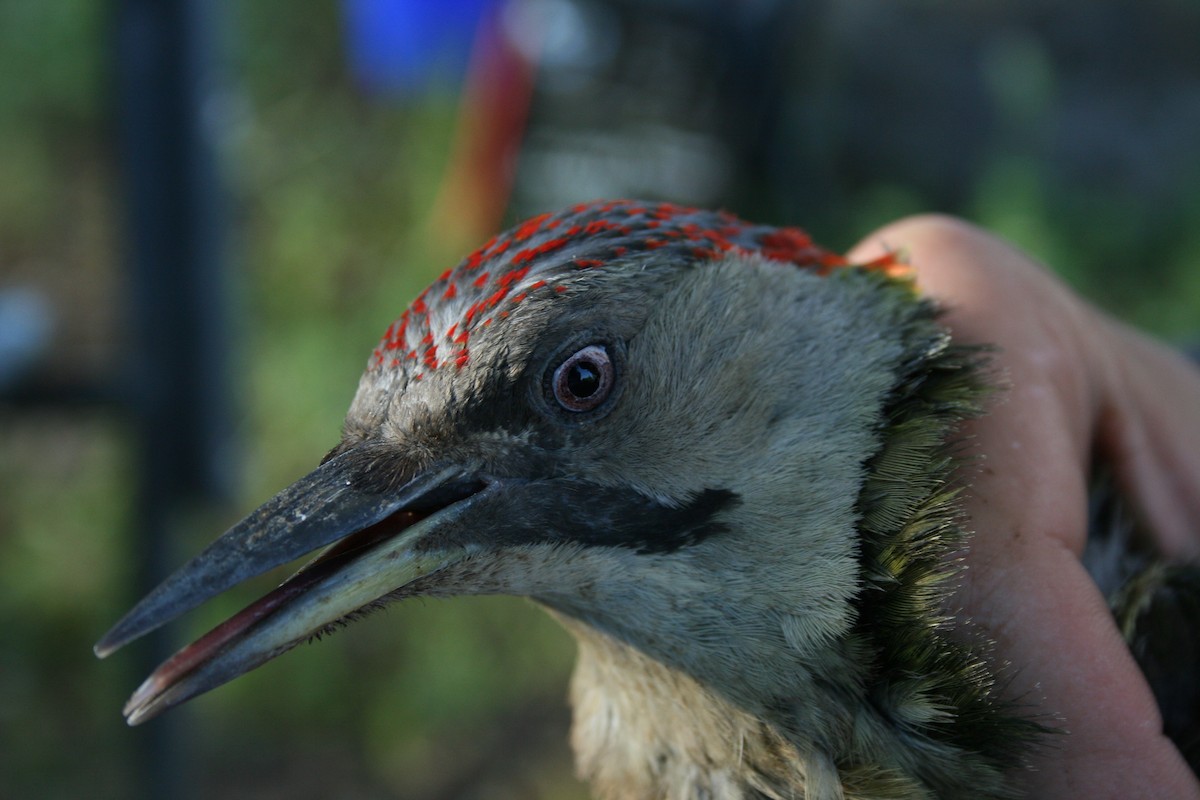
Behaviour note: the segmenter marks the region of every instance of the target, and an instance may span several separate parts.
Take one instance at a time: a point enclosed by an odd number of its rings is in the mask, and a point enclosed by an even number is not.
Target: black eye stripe
[[[589,345],[576,352],[561,363],[554,372],[551,384],[555,399],[563,409],[573,412],[587,412],[600,406],[610,395],[615,382],[615,373],[612,360],[606,348],[601,345]]]

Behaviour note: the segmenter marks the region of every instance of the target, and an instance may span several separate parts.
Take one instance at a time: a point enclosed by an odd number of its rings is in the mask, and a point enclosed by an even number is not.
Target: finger
[[[1011,692],[1055,711],[1069,734],[1036,754],[1029,788],[1035,796],[1140,796],[1149,785],[1171,797],[1200,797],[1194,778],[1174,747],[1161,736],[1161,722],[1153,698],[1115,628],[1103,600],[1078,561],[1086,533],[1085,495],[1093,431],[1101,414],[1106,381],[1097,379],[1087,337],[1096,324],[1085,307],[1035,264],[1005,244],[962,223],[940,218],[917,218],[888,227],[851,252],[851,260],[870,259],[886,248],[903,248],[916,268],[920,288],[948,308],[945,320],[959,341],[999,344],[998,371],[1008,388],[986,416],[968,428],[984,458],[968,478],[972,486],[966,505],[976,533],[967,556],[968,568],[959,598],[964,614],[996,641],[998,653],[1015,665]]]
[[[1200,368],[1176,352],[1118,323],[1103,320],[1114,354],[1105,360],[1106,400],[1102,407],[1097,436],[1107,461],[1113,465],[1116,477],[1140,519],[1145,520],[1163,554],[1172,561],[1200,561]]]

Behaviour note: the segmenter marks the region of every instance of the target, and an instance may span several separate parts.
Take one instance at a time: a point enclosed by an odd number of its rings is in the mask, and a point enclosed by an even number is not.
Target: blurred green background
[[[637,162],[621,143],[675,125],[688,188],[617,185],[684,201],[721,204],[753,218],[804,225],[829,246],[843,249],[877,225],[909,212],[946,209],[994,229],[1043,259],[1084,294],[1114,314],[1174,341],[1195,341],[1200,323],[1200,10],[1191,2],[1067,2],[1047,13],[1034,3],[856,2],[787,4],[786,26],[774,26],[773,55],[731,93],[729,83],[690,80],[714,39],[672,10],[639,27],[647,5],[582,3],[585,31],[624,38],[611,51],[603,85],[538,78],[506,218],[592,195],[586,167]],[[237,497],[224,506],[187,508],[173,549],[180,561],[254,505],[311,468],[332,444],[371,346],[412,296],[490,231],[453,199],[462,195],[461,127],[472,120],[452,71],[415,89],[389,93],[365,89],[347,66],[343,11],[337,3],[227,2],[227,106],[223,108],[224,174],[232,198],[239,461]],[[544,615],[522,600],[492,598],[408,603],[287,656],[177,711],[172,725],[186,754],[181,782],[196,797],[578,798],[586,795],[573,777],[566,737],[571,642]],[[135,474],[129,418],[109,406],[0,403],[0,798],[128,797],[141,792],[147,734],[126,730],[118,712],[140,677],[127,659],[93,660],[90,645],[133,601]],[[33,378],[52,384],[92,375],[119,381],[127,365],[128,257],[114,129],[112,5],[91,0],[6,0],[0,4],[0,290],[33,286],[50,300],[56,323],[52,350]],[[195,636],[255,596],[261,583],[192,614],[179,638]],[[659,57],[645,86],[623,84],[620,63],[632,52]],[[555,173],[575,145],[607,155]],[[688,158],[723,167],[700,185]],[[748,51],[768,20],[735,32]],[[525,4],[527,13],[561,13],[562,3]],[[729,106],[761,91],[761,106]],[[639,127],[619,123],[632,105]],[[670,115],[685,88],[684,117]],[[623,105],[649,91],[654,102]]]

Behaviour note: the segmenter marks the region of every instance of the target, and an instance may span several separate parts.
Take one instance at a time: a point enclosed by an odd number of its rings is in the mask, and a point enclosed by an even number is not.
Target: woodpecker
[[[985,351],[953,342],[897,257],[857,265],[817,246],[802,230],[750,224],[730,214],[657,203],[609,200],[535,217],[496,237],[435,280],[390,327],[371,355],[337,444],[314,471],[257,509],[155,589],[96,645],[100,657],[246,579],[323,547],[319,554],[277,588],[166,661],[131,697],[124,713],[134,725],[392,601],[417,596],[504,594],[532,597],[578,640],[572,740],[581,773],[602,798],[1003,798],[1015,795],[1012,773],[1046,734],[1045,720],[1003,698],[1003,680],[984,660],[982,634],[954,630],[945,608],[965,532],[952,472],[957,462],[954,432],[989,396]]]

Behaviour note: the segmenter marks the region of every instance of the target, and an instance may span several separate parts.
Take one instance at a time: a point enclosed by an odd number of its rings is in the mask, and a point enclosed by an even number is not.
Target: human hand
[[[1083,302],[1027,256],[974,227],[943,217],[916,217],[887,226],[864,240],[849,255],[852,262],[863,262],[898,248],[914,266],[919,288],[948,309],[944,319],[958,342],[999,345],[994,361],[1006,389],[991,402],[987,415],[970,423],[965,431],[984,460],[965,466],[966,507],[973,531],[962,588],[954,599],[960,612],[997,643],[996,658],[1010,664],[1011,695],[1044,711],[1066,732],[1032,754],[1033,771],[1023,776],[1029,796],[1041,798],[1200,798],[1200,785],[1175,746],[1165,737],[1154,697],[1116,627],[1104,599],[1080,562],[1087,534],[1087,500],[1090,466],[1097,455],[1110,464],[1120,490],[1152,532],[1162,556],[1173,561],[1200,560],[1200,372],[1177,354],[1118,323]]]

